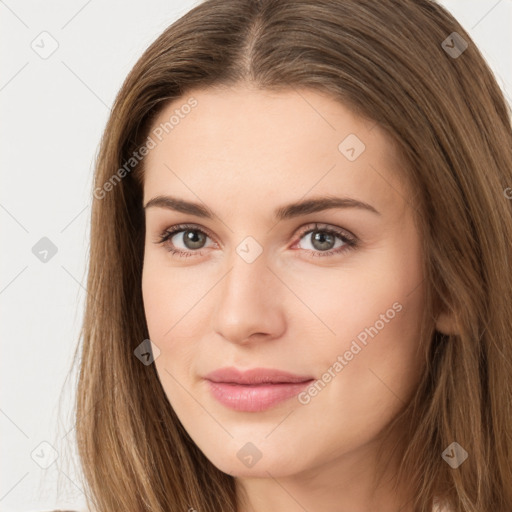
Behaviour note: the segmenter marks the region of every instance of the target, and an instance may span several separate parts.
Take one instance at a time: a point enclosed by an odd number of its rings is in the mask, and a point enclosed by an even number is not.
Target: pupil
[[[332,244],[334,241],[334,236],[323,232],[317,231],[318,232],[314,232],[313,242],[313,246],[319,250],[327,250],[332,248]],[[319,242],[320,243],[320,247],[316,246],[315,242]]]
[[[185,244],[189,247],[187,248],[195,249],[200,248],[201,244],[201,242],[205,241],[201,239],[205,237],[204,236],[203,234],[196,231],[191,230],[187,230],[185,233],[185,240],[193,245],[190,247],[188,243]],[[199,238],[199,240],[196,239]]]

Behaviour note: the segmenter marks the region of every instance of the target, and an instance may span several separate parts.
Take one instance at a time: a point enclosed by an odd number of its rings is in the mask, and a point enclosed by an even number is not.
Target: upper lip
[[[205,376],[205,379],[215,382],[233,383],[240,384],[282,383],[293,383],[304,382],[314,379],[310,376],[302,376],[276,369],[264,368],[254,368],[243,371],[233,367],[224,367],[211,372]]]

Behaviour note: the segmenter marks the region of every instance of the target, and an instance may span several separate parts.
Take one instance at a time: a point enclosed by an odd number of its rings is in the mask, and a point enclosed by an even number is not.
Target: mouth
[[[254,368],[246,370],[240,370],[234,367],[226,367],[212,371],[204,377],[213,382],[236,384],[246,384],[250,385],[263,384],[298,383],[304,382],[315,378],[310,375],[300,375],[291,373],[283,370],[267,368]]]
[[[217,401],[231,409],[242,412],[261,412],[274,406],[297,395],[313,381],[313,379],[308,381],[293,383],[288,382],[280,383],[240,384],[217,382],[208,381],[211,394]]]
[[[261,412],[295,396],[314,381],[314,377],[297,375],[279,370],[256,368],[243,372],[233,367],[216,370],[205,377],[208,384],[211,395],[219,402],[230,409],[242,412]]]

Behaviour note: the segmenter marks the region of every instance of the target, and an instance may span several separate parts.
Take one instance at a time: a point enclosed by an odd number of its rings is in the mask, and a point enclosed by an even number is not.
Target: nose
[[[285,314],[283,310],[286,289],[284,285],[267,265],[267,261],[263,254],[250,264],[235,253],[232,259],[232,264],[227,274],[218,286],[214,319],[215,332],[230,342],[241,344],[274,339],[280,337],[286,329]]]

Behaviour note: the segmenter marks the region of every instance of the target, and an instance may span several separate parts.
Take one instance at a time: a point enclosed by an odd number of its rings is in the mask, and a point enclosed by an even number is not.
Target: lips
[[[310,376],[302,376],[279,370],[260,368],[256,368],[242,372],[233,367],[216,370],[208,374],[204,379],[208,382],[210,394],[218,401],[225,406],[236,411],[245,412],[261,412],[298,394],[315,379]]]
[[[253,385],[265,383],[271,383],[275,384],[282,383],[298,383],[308,381],[314,378],[313,376],[302,376],[279,370],[262,368],[255,368],[244,371],[241,371],[233,367],[226,367],[214,371],[208,374],[205,378],[213,382],[218,382],[240,384],[251,384]]]

